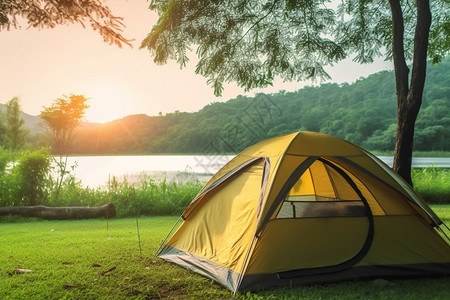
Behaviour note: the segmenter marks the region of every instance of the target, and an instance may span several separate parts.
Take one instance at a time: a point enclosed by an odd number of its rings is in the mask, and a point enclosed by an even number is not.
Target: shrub
[[[6,170],[7,165],[11,163],[12,159],[12,155],[9,151],[5,150],[0,147],[0,206],[10,206],[12,201],[14,192],[13,187],[16,185],[12,182],[12,174]]]
[[[6,170],[7,165],[12,161],[12,155],[9,151],[5,150],[0,147],[0,176],[4,174]]]
[[[17,197],[17,203],[14,205],[35,205],[45,203],[48,190],[47,180],[50,169],[50,162],[51,158],[48,149],[44,148],[40,150],[32,152],[26,152],[22,154],[14,168],[14,172],[17,173],[18,192]]]

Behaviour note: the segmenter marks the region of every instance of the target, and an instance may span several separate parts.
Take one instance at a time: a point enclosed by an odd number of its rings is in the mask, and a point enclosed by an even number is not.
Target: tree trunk
[[[417,0],[417,22],[415,31],[414,46],[414,53],[412,69],[411,84],[408,88],[408,78],[409,70],[407,66],[404,54],[404,47],[403,43],[404,27],[402,10],[399,0],[390,0],[392,16],[393,44],[392,44],[396,83],[398,110],[397,135],[394,156],[393,169],[410,184],[412,185],[411,174],[411,167],[413,144],[415,122],[422,102],[422,98],[425,81],[428,43],[428,38],[431,22],[431,16],[429,0]]]
[[[13,215],[19,215],[25,217],[33,217],[40,218],[48,220],[59,220],[80,219],[84,219],[106,217],[115,217],[116,215],[115,206],[111,203],[102,206],[96,207],[58,207],[36,206],[10,207],[6,207],[0,208],[0,216]]]

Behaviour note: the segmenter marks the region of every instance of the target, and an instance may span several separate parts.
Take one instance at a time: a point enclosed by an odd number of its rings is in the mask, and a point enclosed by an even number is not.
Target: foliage
[[[3,299],[48,299],[50,294],[52,298],[63,299],[109,298],[120,299],[130,298],[137,299],[169,298],[178,299],[367,299],[447,299],[450,292],[450,278],[440,278],[369,280],[358,280],[335,283],[316,284],[235,295],[211,280],[176,265],[167,263],[152,256],[178,217],[139,217],[140,238],[142,246],[142,256],[140,256],[136,228],[136,219],[134,218],[110,219],[107,224],[105,219],[74,221],[41,221],[20,219],[11,224],[1,223],[0,256],[4,258],[0,266],[0,293]],[[446,205],[431,206],[448,225],[450,221],[450,207]],[[16,268],[31,269],[33,273],[8,275]],[[116,267],[108,276],[100,276],[98,272],[107,270]],[[101,267],[93,267],[98,263]]]
[[[152,216],[157,215],[180,215],[201,189],[204,183],[199,181],[177,182],[170,182],[166,180],[156,180],[147,176],[142,176],[136,184],[125,181],[119,182],[114,176],[106,186],[90,187],[83,186],[81,182],[76,180],[72,173],[65,177],[58,198],[56,194],[57,183],[53,178],[52,173],[38,172],[36,168],[49,162],[48,150],[43,150],[33,153],[27,152],[20,157],[17,166],[7,171],[0,172],[0,206],[31,205],[30,199],[36,199],[35,204],[55,206],[99,206],[108,203],[114,203],[118,217],[128,217],[136,215],[135,200],[137,211],[140,215]],[[412,174],[416,190],[423,199],[430,203],[450,203],[450,173],[448,169],[431,168],[415,169]],[[12,156],[4,150],[0,155],[0,161],[12,161]]]
[[[413,169],[412,173],[412,177],[414,185],[415,190],[419,193],[419,195],[429,203],[442,204],[450,204],[450,169],[442,169],[435,167],[428,167],[421,169]]]
[[[20,114],[20,106],[19,99],[15,97],[5,104],[3,111],[0,110],[0,137],[0,141],[3,140],[4,144],[13,151],[21,150],[25,144],[26,138],[29,133],[29,131],[23,128],[25,122]],[[1,138],[2,133],[4,138]]]
[[[57,154],[59,154],[59,160],[54,159],[58,167],[59,179],[56,184],[56,198],[58,198],[62,183],[66,174],[67,176],[67,150],[73,137],[74,131],[84,117],[85,111],[90,106],[86,103],[88,99],[81,95],[72,95],[71,96],[62,98],[57,98],[53,104],[49,107],[45,107],[40,116],[45,122],[52,135]],[[62,157],[66,154],[65,158]]]
[[[392,38],[393,40],[391,9],[387,2],[380,3],[376,1],[341,1],[337,7],[328,1],[269,1],[263,2],[254,0],[237,2],[223,1],[205,1],[191,0],[181,1],[153,0],[149,8],[159,14],[158,22],[141,44],[141,48],[148,49],[153,56],[156,63],[164,64],[169,60],[176,60],[182,68],[189,62],[189,54],[193,47],[199,60],[196,66],[196,73],[203,75],[213,87],[215,95],[221,95],[224,82],[235,82],[247,90],[270,85],[276,77],[297,81],[307,78],[329,78],[322,66],[332,64],[353,54],[353,60],[362,63],[371,63],[375,57],[385,55],[387,59],[392,58]],[[429,56],[436,62],[440,61],[450,50],[448,42],[449,18],[445,8],[446,2],[434,0],[431,7],[434,20],[430,30],[430,45]],[[417,6],[409,1],[401,1],[405,31],[405,53],[407,58],[412,57]],[[380,49],[386,50],[384,55]]]
[[[12,154],[10,151],[6,150],[4,150],[1,146],[0,148],[0,174],[4,174],[6,170],[7,165],[9,164],[11,160]]]
[[[394,75],[392,71],[383,71],[358,80],[352,84],[323,84],[319,86],[309,86],[293,92],[282,91],[267,95],[261,94],[254,97],[239,96],[226,102],[211,103],[196,113],[185,113],[177,112],[159,116],[134,115],[95,127],[80,128],[75,135],[70,150],[71,154],[118,154],[179,153],[237,153],[254,143],[270,137],[301,130],[317,131],[343,138],[371,150],[393,151],[395,143],[396,123],[396,101]],[[450,151],[450,126],[448,114],[450,99],[450,57],[435,66],[429,66],[422,110],[418,115],[414,148],[421,151]]]
[[[330,78],[322,66],[341,60],[346,56],[343,47],[328,38],[335,28],[334,12],[313,2],[297,3],[293,1],[271,1],[267,2],[249,1],[236,3],[224,1],[157,1],[151,2],[150,9],[157,11],[160,17],[157,24],[142,43],[141,48],[147,48],[153,54],[155,62],[163,64],[169,59],[175,59],[183,68],[188,61],[187,52],[192,44],[197,46],[196,53],[199,59],[195,72],[207,78],[209,83],[213,85],[215,95],[221,95],[224,82],[236,82],[247,90],[258,87],[264,87],[271,84],[275,76],[279,76],[286,80],[301,80],[307,78]]]
[[[180,215],[199,191],[203,184],[197,181],[181,183],[155,180],[149,177],[144,176],[135,184],[131,184],[126,181],[118,182],[114,176],[108,186],[101,186],[93,188],[83,186],[73,178],[66,180],[61,189],[60,197],[56,198],[53,190],[49,198],[49,204],[53,206],[99,206],[108,203],[114,203],[118,217],[125,217],[134,216],[137,212],[141,215]]]
[[[182,213],[200,190],[203,184],[197,181],[181,183],[173,182],[167,182],[165,179],[161,181],[156,181],[148,177],[142,177],[135,188],[130,186],[125,182],[112,188],[110,193],[111,199],[111,203],[114,203],[121,216],[132,216],[135,210],[134,205],[134,196],[135,198],[138,212],[143,215],[178,215]]]
[[[72,95],[68,97],[66,95],[62,98],[57,98],[51,106],[45,107],[43,111],[41,111],[40,118],[44,121],[53,137],[56,153],[60,155],[65,154],[68,146],[72,139],[74,131],[84,117],[85,110],[89,107],[86,102],[89,99],[81,95]]]
[[[105,41],[111,44],[115,44],[120,47],[124,44],[131,45],[129,40],[123,37],[121,33],[123,27],[122,18],[114,16],[106,5],[100,1],[95,0],[73,1],[62,1],[40,0],[36,1],[22,0],[11,0],[7,1],[2,1],[0,8],[0,29],[20,28],[20,24],[19,20],[24,20],[28,23],[28,27],[43,28],[53,28],[58,25],[74,23],[78,23],[85,27],[86,22],[90,25],[92,29],[98,31]]]
[[[136,199],[137,209],[140,215],[154,216],[155,215],[178,215],[182,213],[188,205],[201,189],[204,183],[197,181],[190,181],[182,183],[155,180],[146,176],[142,176],[138,182],[133,184],[126,182],[128,181],[118,182],[114,176],[108,186],[100,186],[95,188],[82,186],[80,182],[75,181],[73,177],[65,181],[62,187],[59,200],[50,192],[48,203],[53,206],[99,206],[109,202],[115,205],[118,216],[123,217],[133,216],[135,213],[135,201]],[[450,204],[450,171],[446,169],[441,169],[433,167],[421,169],[415,169],[412,174],[415,185],[415,189],[423,199],[429,203],[435,203]]]
[[[0,147],[0,206],[13,206],[16,200],[17,188],[17,182],[15,174],[11,174],[11,165],[14,160],[13,157],[13,153]]]
[[[6,137],[5,132],[6,134],[6,129],[4,117],[2,109],[2,104],[0,104],[0,144],[3,148],[5,144],[6,146]]]
[[[18,185],[19,187],[17,192],[15,205],[18,206],[36,205],[45,202],[46,196],[46,182],[45,182],[50,170],[50,157],[47,149],[41,149],[43,150],[32,152],[25,152],[20,158],[15,168],[18,175]]]
[[[48,184],[48,178],[50,170],[50,162],[51,160],[48,149],[43,149],[31,152],[27,151],[20,154],[0,149],[0,206],[14,206],[29,205],[46,204],[48,191],[52,188]]]
[[[141,215],[180,215],[202,187],[204,183],[197,181],[190,181],[181,183],[155,180],[147,176],[142,176],[137,183],[132,184],[125,181],[119,182],[114,176],[107,186],[89,187],[83,186],[81,182],[76,180],[72,172],[68,172],[58,192],[59,180],[55,179],[51,164],[52,159],[47,148],[32,152],[26,151],[20,154],[11,152],[0,148],[0,207],[12,206],[45,205],[60,207],[65,206],[99,206],[108,203],[114,203],[118,216],[134,216],[136,212],[135,201],[137,210]],[[76,164],[72,169],[76,168]]]

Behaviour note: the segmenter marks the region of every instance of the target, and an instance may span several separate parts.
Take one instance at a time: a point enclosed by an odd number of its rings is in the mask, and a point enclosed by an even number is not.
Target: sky
[[[92,122],[106,122],[132,114],[158,115],[177,111],[196,112],[211,102],[226,101],[239,95],[253,96],[257,93],[275,93],[280,90],[295,91],[307,85],[318,84],[310,81],[300,82],[283,82],[277,79],[272,87],[245,92],[234,84],[226,84],[222,97],[214,97],[213,90],[202,76],[195,74],[195,56],[185,69],[181,69],[174,61],[162,66],[154,64],[151,54],[146,50],[140,50],[139,46],[157,20],[157,13],[148,9],[148,0],[107,0],[107,4],[115,15],[123,17],[125,26],[123,34],[127,39],[134,39],[132,48],[125,45],[121,48],[105,43],[100,35],[87,25],[85,30],[81,25],[64,25],[51,29],[26,29],[27,24],[23,24],[22,29],[0,30],[0,103],[5,103],[14,97],[19,97],[23,112],[33,115],[38,115],[44,106],[49,106],[56,98],[72,94],[81,94],[88,98],[90,107],[86,113],[86,120]],[[360,65],[348,59],[332,67],[325,67],[332,78],[329,82],[351,83],[360,78],[382,70],[392,69],[392,63],[380,59],[369,65]]]

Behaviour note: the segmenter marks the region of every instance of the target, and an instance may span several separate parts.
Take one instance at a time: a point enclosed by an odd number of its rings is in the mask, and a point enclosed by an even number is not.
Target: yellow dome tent
[[[168,241],[164,241],[159,250],[158,257],[182,266],[217,281],[234,292],[250,291],[286,285],[333,281],[364,277],[450,275],[450,246],[437,231],[445,235],[439,225],[445,225],[422,199],[402,179],[380,160],[365,150],[346,141],[328,135],[310,132],[298,132],[269,139],[250,147],[239,154],[215,174],[190,204],[181,217],[184,221]]]

